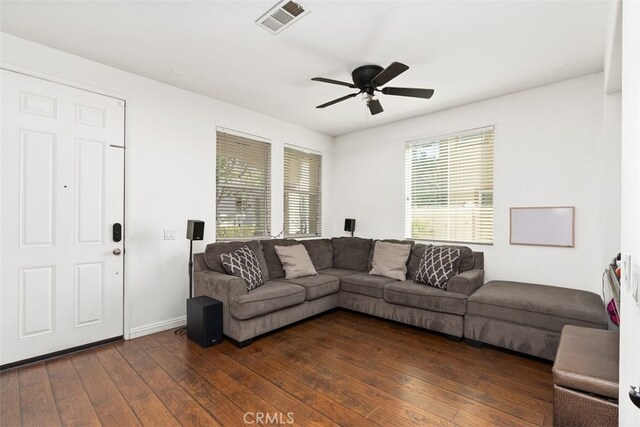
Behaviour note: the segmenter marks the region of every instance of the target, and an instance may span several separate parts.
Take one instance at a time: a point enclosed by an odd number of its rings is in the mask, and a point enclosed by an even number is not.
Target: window
[[[255,238],[269,236],[270,224],[270,203],[271,199],[270,180],[270,143],[256,140],[217,130],[216,136],[217,144],[216,167],[216,239]]]
[[[322,155],[297,150],[289,147],[284,147],[284,236],[292,237],[321,236],[321,229],[322,169]]]
[[[406,189],[405,232],[407,237],[426,240],[491,244],[493,240],[493,144],[494,128],[492,126],[451,135],[408,142],[406,146],[406,160],[405,185]]]

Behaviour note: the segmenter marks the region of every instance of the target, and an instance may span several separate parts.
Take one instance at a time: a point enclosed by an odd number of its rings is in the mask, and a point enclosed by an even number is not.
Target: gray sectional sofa
[[[368,274],[372,267],[374,240],[354,237],[342,237],[330,239],[296,240],[284,239],[238,242],[220,242],[207,245],[204,253],[196,254],[194,258],[194,284],[196,296],[206,295],[223,302],[223,333],[241,345],[249,344],[254,337],[337,307],[342,307],[443,333],[453,339],[460,339],[464,333],[464,316],[467,310],[467,298],[484,283],[483,252],[472,252],[468,247],[458,247],[461,251],[458,274],[450,279],[445,290],[415,283],[414,278],[426,246],[408,241],[387,240],[393,243],[403,243],[411,246],[411,253],[407,263],[407,276],[405,281]],[[231,252],[246,245],[256,254],[265,280],[265,284],[248,293],[244,280],[227,274],[220,260],[220,255]],[[274,247],[304,244],[318,274],[294,279],[287,279]]]

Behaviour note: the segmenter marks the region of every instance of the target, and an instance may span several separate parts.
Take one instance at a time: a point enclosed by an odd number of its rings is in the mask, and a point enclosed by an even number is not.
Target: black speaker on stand
[[[355,227],[356,220],[352,218],[346,218],[345,221],[344,231],[351,232],[351,237],[355,236],[354,235]]]

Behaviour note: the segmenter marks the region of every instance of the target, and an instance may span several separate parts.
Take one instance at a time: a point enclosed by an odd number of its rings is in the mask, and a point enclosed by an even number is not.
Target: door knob
[[[120,255],[122,253],[120,249],[118,248],[117,248],[113,250],[113,254],[116,255]]]

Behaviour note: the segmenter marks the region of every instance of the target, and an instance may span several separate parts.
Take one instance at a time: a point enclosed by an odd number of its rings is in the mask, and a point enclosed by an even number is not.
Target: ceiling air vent
[[[256,24],[273,34],[277,34],[297,21],[308,13],[302,6],[292,1],[284,0],[275,6],[257,20]]]

